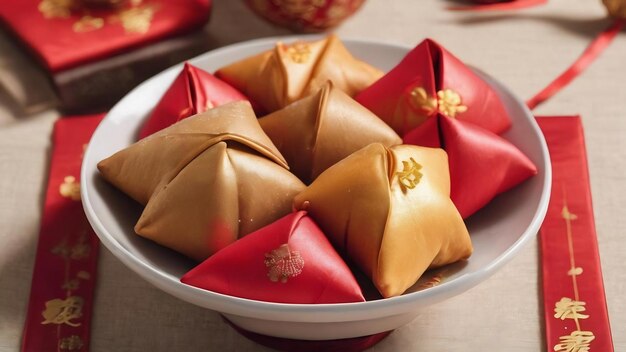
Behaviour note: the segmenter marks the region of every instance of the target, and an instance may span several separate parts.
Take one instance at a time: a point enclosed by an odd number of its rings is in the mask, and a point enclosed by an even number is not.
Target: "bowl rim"
[[[538,137],[543,158],[544,182],[538,206],[531,221],[517,240],[494,260],[474,272],[464,274],[432,288],[395,297],[364,302],[323,304],[294,304],[259,301],[222,294],[190,286],[175,280],[144,262],[121,245],[106,228],[91,205],[89,189],[92,185],[91,176],[94,170],[87,167],[87,163],[83,162],[81,169],[81,190],[83,207],[89,222],[105,247],[128,267],[140,276],[157,287],[178,298],[194,304],[228,314],[282,321],[307,322],[330,322],[353,321],[406,313],[413,307],[438,302],[461,293],[475,286],[493,274],[506,263],[512,259],[534,236],[538,231],[546,214],[550,197],[552,173],[549,153],[545,139],[535,119],[526,105],[505,86],[487,75],[500,90],[522,107],[533,131]],[[288,42],[319,38],[321,35],[293,35],[261,38],[228,45],[205,53],[187,61],[192,62],[202,60],[205,56],[223,55],[251,46],[259,46],[270,45],[279,41]],[[161,72],[137,86],[116,104],[105,117],[104,122],[123,106],[126,99],[150,84],[159,77],[182,67],[182,62]],[[345,43],[381,46],[396,50],[410,51],[413,47],[364,39],[354,39],[340,38]],[[91,140],[84,154],[84,160],[90,160],[93,147]],[[95,131],[93,136],[97,135],[102,125],[102,121]]]

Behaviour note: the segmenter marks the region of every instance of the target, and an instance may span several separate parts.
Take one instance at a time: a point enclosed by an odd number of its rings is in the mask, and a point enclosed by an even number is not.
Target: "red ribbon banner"
[[[584,138],[581,122],[579,116],[538,118],[539,124],[544,133],[550,152],[553,169],[552,194],[547,214],[540,232],[541,259],[547,350],[558,352],[585,351],[613,352],[613,347],[599,256],[590,189]]]
[[[90,322],[95,284],[99,241],[85,217],[80,200],[79,176],[84,149],[103,115],[95,115],[86,117],[65,118],[56,121],[53,137],[53,149],[50,172],[33,276],[27,316],[23,335],[22,352],[63,351],[89,351]]]

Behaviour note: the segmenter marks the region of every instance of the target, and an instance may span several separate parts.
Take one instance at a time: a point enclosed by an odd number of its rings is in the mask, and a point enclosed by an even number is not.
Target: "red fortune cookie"
[[[463,218],[467,218],[490,202],[495,196],[512,188],[537,173],[536,166],[515,146],[503,138],[481,127],[468,122],[439,115],[428,119],[418,127],[404,136],[404,143],[429,147],[441,147],[445,149],[448,155],[451,188],[450,197]]]
[[[252,233],[221,250],[184,275],[181,279],[183,283],[204,289],[233,296],[270,302],[304,304],[363,302],[364,298],[354,276],[317,225],[301,210],[286,216]]]
[[[207,72],[186,62],[181,72],[165,93],[142,127],[139,133],[140,140],[181,120],[209,109],[229,102],[236,101],[249,100],[236,89]]]
[[[456,119],[473,123],[498,134],[509,128],[511,123],[503,104],[498,95],[491,86],[458,59],[433,40],[426,39],[404,57],[402,61],[384,76],[356,96],[356,100],[369,109],[386,122],[401,136],[439,113]]]

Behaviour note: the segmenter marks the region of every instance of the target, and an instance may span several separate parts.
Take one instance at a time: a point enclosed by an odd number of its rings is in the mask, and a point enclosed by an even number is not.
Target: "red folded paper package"
[[[92,62],[153,41],[190,31],[203,25],[209,19],[211,0],[137,0],[121,1],[118,5],[111,8],[105,7],[89,7],[79,0],[19,0],[0,0],[0,19],[35,55],[48,71],[55,72],[75,67],[88,62]]]
[[[207,290],[239,297],[270,302],[302,304],[364,302],[364,297],[354,276],[320,229],[303,210],[286,216],[244,237],[213,255],[183,276],[181,282]]]
[[[451,183],[451,198],[463,218],[467,218],[490,202],[495,196],[512,188],[537,173],[536,166],[515,146],[503,138],[483,128],[468,122],[440,115],[428,119],[418,127],[408,133],[404,138],[404,143],[429,147],[440,147],[445,149],[448,155]]]
[[[439,113],[456,119],[473,123],[499,134],[510,127],[510,119],[499,96],[487,83],[457,58],[431,39],[426,39],[404,57],[402,61],[384,76],[356,96],[356,100],[369,109],[385,121],[401,136],[423,123],[426,119]]]
[[[163,96],[139,132],[139,139],[144,138],[169,126],[183,119],[229,102],[235,101],[248,100],[241,92],[207,72],[186,62],[183,69]]]

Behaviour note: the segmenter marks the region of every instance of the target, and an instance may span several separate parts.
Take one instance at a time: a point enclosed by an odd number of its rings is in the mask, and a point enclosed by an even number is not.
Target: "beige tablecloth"
[[[520,12],[483,15],[447,12],[445,0],[368,0],[360,12],[337,30],[339,36],[413,45],[425,37],[433,37],[465,61],[483,69],[503,82],[522,98],[528,98],[568,66],[586,46],[592,37],[607,25],[604,10],[599,0],[551,0],[546,6]],[[581,114],[584,119],[599,242],[613,335],[617,351],[626,351],[626,272],[625,268],[626,186],[626,34],[622,33],[596,63],[570,86],[537,110],[537,114]],[[427,309],[417,320],[393,333],[371,351],[544,351],[537,242],[533,241],[510,263],[494,276],[470,291]],[[26,311],[46,181],[52,124],[59,114],[51,110],[32,116],[17,116],[0,93],[0,351],[18,351]],[[103,248],[101,254],[91,342],[93,351],[263,351],[267,349],[245,339],[224,324],[217,314],[181,301],[162,292],[138,277]],[[270,26],[247,11],[239,0],[216,0],[212,20],[206,31],[217,46],[252,38],[289,33]]]

